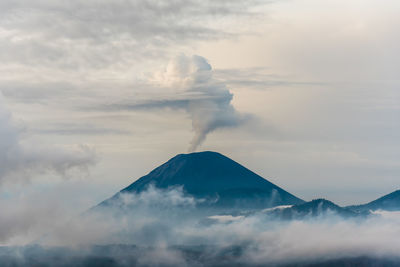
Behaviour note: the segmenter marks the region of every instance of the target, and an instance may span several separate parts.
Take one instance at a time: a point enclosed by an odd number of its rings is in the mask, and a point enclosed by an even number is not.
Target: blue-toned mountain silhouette
[[[118,197],[120,193],[139,193],[147,190],[150,185],[161,189],[182,186],[185,193],[199,199],[204,199],[202,206],[214,207],[228,209],[262,209],[282,205],[293,205],[305,202],[270,182],[234,161],[219,153],[207,151],[187,154],[179,154],[122,190],[109,200],[104,201],[101,205],[107,205],[111,203],[113,199]]]
[[[289,207],[279,207],[264,211],[268,214],[276,218],[287,220],[298,219],[305,219],[309,218],[320,217],[328,215],[332,215],[339,216],[345,218],[353,218],[362,216],[366,216],[369,214],[367,212],[361,213],[351,210],[347,208],[341,207],[330,201],[325,199],[316,199],[311,201]]]
[[[391,193],[377,199],[366,204],[360,205],[349,206],[348,208],[353,210],[356,211],[367,211],[371,210],[373,211],[377,210],[396,211],[400,211],[400,190],[398,190]]]

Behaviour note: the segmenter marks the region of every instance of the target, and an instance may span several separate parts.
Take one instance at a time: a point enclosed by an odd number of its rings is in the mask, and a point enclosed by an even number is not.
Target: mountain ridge
[[[104,204],[117,197],[122,193],[139,193],[144,191],[151,185],[160,189],[167,189],[176,186],[183,186],[184,192],[197,198],[206,198],[213,199],[213,205],[226,208],[231,207],[260,209],[280,205],[291,205],[304,203],[303,200],[293,195],[233,160],[217,152],[209,151],[197,152],[177,155],[126,187],[109,199],[102,202]]]
[[[373,211],[378,210],[395,211],[399,211],[400,209],[400,190],[397,190],[385,195],[365,204],[348,206],[346,207],[350,209],[359,212],[372,210]]]
[[[345,207],[341,207],[333,202],[323,198],[319,198],[300,204],[294,205],[290,207],[275,208],[266,211],[267,214],[272,216],[276,218],[279,218],[284,220],[301,219],[320,217],[328,215],[334,215],[339,216],[345,218],[351,218],[364,217],[370,215],[366,212],[362,213],[351,210]]]

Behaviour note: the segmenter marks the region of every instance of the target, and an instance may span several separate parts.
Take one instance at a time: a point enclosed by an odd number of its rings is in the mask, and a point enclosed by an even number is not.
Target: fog
[[[221,211],[203,210],[199,206],[206,199],[198,199],[185,195],[182,188],[171,188],[167,190],[160,190],[150,186],[149,189],[139,194],[121,194],[114,198],[111,204],[97,206],[73,218],[53,224],[44,236],[40,230],[40,235],[33,239],[27,246],[3,247],[0,252],[0,261],[24,264],[33,259],[39,262],[52,262],[56,256],[67,261],[73,259],[84,264],[96,259],[103,263],[108,261],[109,265],[122,266],[133,264],[148,266],[168,266],[239,265],[275,265],[298,264],[346,258],[369,257],[376,259],[395,260],[400,246],[399,234],[400,212],[378,211],[367,217],[360,219],[345,219],[332,212],[328,212],[316,217],[307,216],[301,220],[281,220],[269,215],[267,210],[234,214],[225,214]],[[62,260],[53,264],[58,265],[69,264]],[[35,213],[25,220],[35,220]],[[42,213],[38,216],[47,216]]]

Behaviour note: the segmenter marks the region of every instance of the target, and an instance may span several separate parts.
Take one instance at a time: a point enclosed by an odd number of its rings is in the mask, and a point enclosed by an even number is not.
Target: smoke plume
[[[194,132],[194,136],[190,143],[189,152],[195,151],[205,140],[208,134],[214,130],[226,127],[236,127],[245,121],[246,117],[236,111],[232,103],[233,95],[225,85],[217,80],[213,76],[213,71],[211,66],[204,57],[195,55],[191,57],[181,55],[170,61],[165,71],[156,75],[155,79],[158,84],[170,90],[179,97],[179,100],[164,102],[164,106],[180,108],[184,108],[189,115],[192,122],[192,127]]]

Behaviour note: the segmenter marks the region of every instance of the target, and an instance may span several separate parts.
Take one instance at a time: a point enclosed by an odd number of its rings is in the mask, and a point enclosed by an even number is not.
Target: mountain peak
[[[209,164],[213,162],[220,162],[229,160],[232,161],[232,160],[220,153],[212,151],[202,151],[200,152],[184,153],[176,155],[167,162],[168,163],[185,162],[183,163],[188,164],[190,163],[198,165],[202,165],[202,167],[206,167],[202,164]]]
[[[185,154],[179,154],[169,160],[146,175],[142,177],[121,191],[124,193],[139,193],[145,190],[151,185],[161,189],[165,189],[182,185],[184,192],[197,198],[208,199],[213,199],[213,203],[218,206],[230,207],[238,205],[242,207],[263,208],[279,205],[290,205],[303,203],[303,201],[270,182],[229,158],[217,152],[208,151]]]
[[[171,158],[171,160],[176,158],[195,157],[227,157],[218,152],[212,151],[199,151],[201,152],[197,152],[185,153],[177,154],[175,157]]]

